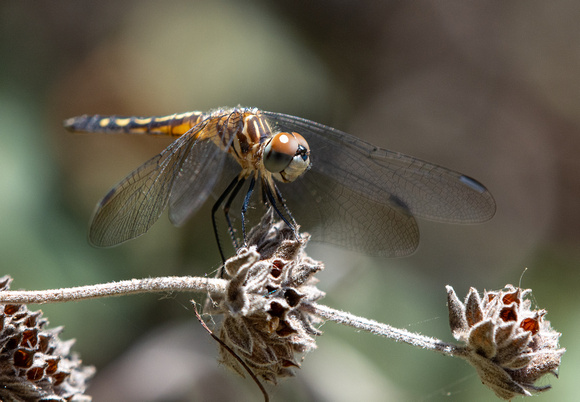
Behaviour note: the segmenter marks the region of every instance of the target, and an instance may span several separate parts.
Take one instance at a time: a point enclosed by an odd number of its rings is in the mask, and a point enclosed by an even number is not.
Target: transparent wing
[[[144,234],[159,217],[168,204],[169,199],[175,180],[188,156],[194,150],[201,148],[207,153],[209,147],[217,148],[211,141],[203,140],[197,140],[197,134],[206,127],[207,121],[201,123],[169,145],[165,150],[145,163],[130,174],[111,190],[101,201],[98,205],[92,221],[89,233],[89,240],[94,246],[105,247],[113,246]],[[207,197],[207,193],[204,188],[199,194],[199,198]],[[194,199],[190,200],[198,205],[204,200]],[[208,185],[207,180],[199,184],[203,186]]]
[[[380,148],[335,129],[302,118],[269,112],[263,112],[274,125],[282,131],[296,131],[303,135],[310,145],[311,152],[312,170],[321,176],[321,181],[330,180],[334,185],[333,192],[339,194],[350,192],[350,196],[356,194],[360,200],[356,207],[361,208],[368,204],[386,205],[396,210],[404,210],[415,216],[436,221],[455,223],[473,223],[487,221],[494,215],[496,207],[492,196],[486,188],[475,180],[460,173],[399,153]],[[339,202],[354,203],[346,201],[346,197],[342,197]],[[303,178],[313,173],[308,171]]]
[[[221,175],[225,161],[228,155],[226,151],[217,146],[210,140],[203,140],[196,144],[187,155],[175,180],[172,188],[169,203],[169,218],[174,225],[180,226],[199,208],[208,197]],[[207,126],[204,132],[204,137],[213,137],[217,135],[217,126],[213,124]],[[228,150],[234,137],[231,136],[228,144],[224,148]],[[237,165],[239,171],[240,167]]]
[[[303,177],[292,183],[278,185],[293,216],[303,229],[311,234],[313,240],[326,242],[369,254],[390,257],[398,257],[412,254],[419,242],[419,231],[416,221],[403,206],[396,206],[389,203],[380,203],[343,185],[332,178],[313,169],[305,173]]]

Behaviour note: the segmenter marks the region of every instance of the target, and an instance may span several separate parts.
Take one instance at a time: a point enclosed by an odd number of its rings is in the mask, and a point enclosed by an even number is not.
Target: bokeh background
[[[62,128],[62,119],[81,114],[159,115],[241,104],[301,116],[339,128],[385,148],[407,153],[471,175],[487,185],[497,199],[498,211],[492,222],[474,226],[445,225],[421,221],[422,244],[413,256],[401,259],[377,259],[312,243],[309,255],[325,261],[320,287],[327,292],[326,305],[449,341],[444,285],[450,284],[462,295],[472,286],[480,290],[502,288],[507,282],[533,289],[536,305],[549,311],[547,318],[562,333],[561,345],[567,348],[558,378],[545,379],[555,387],[535,401],[574,400],[579,373],[580,273],[580,159],[580,3],[570,0],[548,2],[332,1],[84,1],[1,2],[0,8],[0,273],[14,276],[13,288],[46,289],[152,276],[212,274],[220,263],[209,222],[209,202],[184,228],[173,228],[164,215],[148,234],[114,249],[92,249],[85,240],[90,216],[98,200],[125,175],[168,145],[169,140],[134,136],[72,135]],[[216,364],[217,347],[195,320],[187,295],[149,295],[41,306],[53,326],[65,325],[64,338],[77,338],[76,351],[99,370],[89,391],[96,401],[186,401],[259,400],[256,386]],[[479,401],[494,399],[466,363],[327,323],[317,351],[307,355],[297,376],[269,389],[273,400],[282,401]]]

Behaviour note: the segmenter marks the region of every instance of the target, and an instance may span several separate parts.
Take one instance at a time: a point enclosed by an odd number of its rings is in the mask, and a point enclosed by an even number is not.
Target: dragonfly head
[[[309,155],[310,151],[308,144],[304,138],[299,134],[295,132],[280,132],[271,137],[266,144],[263,153],[263,159],[264,167],[277,179],[283,182],[292,182],[305,172],[308,168],[310,163]]]

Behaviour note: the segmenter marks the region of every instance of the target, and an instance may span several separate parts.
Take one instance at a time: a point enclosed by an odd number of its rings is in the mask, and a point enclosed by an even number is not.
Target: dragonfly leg
[[[219,233],[217,229],[216,217],[216,213],[226,199],[235,189],[239,184],[242,180],[242,184],[245,179],[241,179],[239,176],[236,176],[227,187],[214,204],[212,208],[212,222],[213,228],[221,258],[223,264],[226,261],[219,236]],[[233,236],[233,229],[230,222],[228,216],[228,223],[230,232]]]
[[[296,232],[296,230],[298,225],[293,216],[288,208],[284,199],[276,184],[274,184],[274,188],[276,193],[276,196],[279,202],[283,207],[286,213],[290,219],[292,223],[292,225],[288,225]]]
[[[245,214],[246,214],[250,199],[253,192],[256,180],[254,176],[253,176],[250,182],[248,190],[244,199],[244,200],[241,211],[241,220],[243,239],[244,245],[246,245],[246,241],[245,218]]]
[[[290,223],[284,214],[279,210],[276,198],[273,193],[271,187],[275,187],[274,188],[277,194],[280,194],[275,184],[263,181],[263,191],[269,203],[273,208],[276,213],[280,218],[287,226],[295,231],[296,226]],[[284,201],[281,197],[277,197],[284,209],[289,215],[292,221],[295,223],[294,219],[289,212]]]
[[[231,239],[235,249],[237,250],[239,247],[235,234],[235,230],[231,222],[229,214],[230,208],[233,201],[238,194],[246,179],[246,177],[238,177],[238,182],[231,192],[228,199],[224,205],[223,209]],[[244,218],[242,214],[242,226]],[[244,243],[245,241],[245,233],[244,235]]]

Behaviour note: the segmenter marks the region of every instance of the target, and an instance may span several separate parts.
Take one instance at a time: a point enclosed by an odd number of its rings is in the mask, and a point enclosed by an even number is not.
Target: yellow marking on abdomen
[[[153,118],[153,122],[157,122],[160,123],[168,121],[174,119],[175,115],[170,115],[166,116]]]
[[[186,123],[175,126],[174,125],[171,129],[171,134],[179,136],[184,134],[192,128],[191,124],[187,123]]]
[[[128,125],[131,121],[131,118],[118,118],[114,120],[115,125],[119,126],[120,127],[124,127]]]
[[[101,127],[105,128],[104,127],[108,126],[111,120],[110,118],[104,118],[99,121],[100,128]]]
[[[174,119],[181,119],[189,117],[194,113],[192,112],[187,112],[183,113],[174,115]]]
[[[184,112],[186,113],[176,114],[155,118],[153,118],[151,124],[149,125],[151,132],[155,132],[161,134],[176,136],[180,136],[184,134],[197,124],[198,124],[201,113],[197,112]]]
[[[180,136],[184,134],[201,121],[205,115],[200,112],[185,112],[185,113],[156,117],[118,116],[101,116],[97,115],[89,116],[85,115],[66,120],[64,124],[67,129],[74,132],[98,132],[146,134]]]
[[[136,126],[128,128],[126,131],[130,133],[148,133],[149,131],[148,127],[145,125],[141,126]]]

